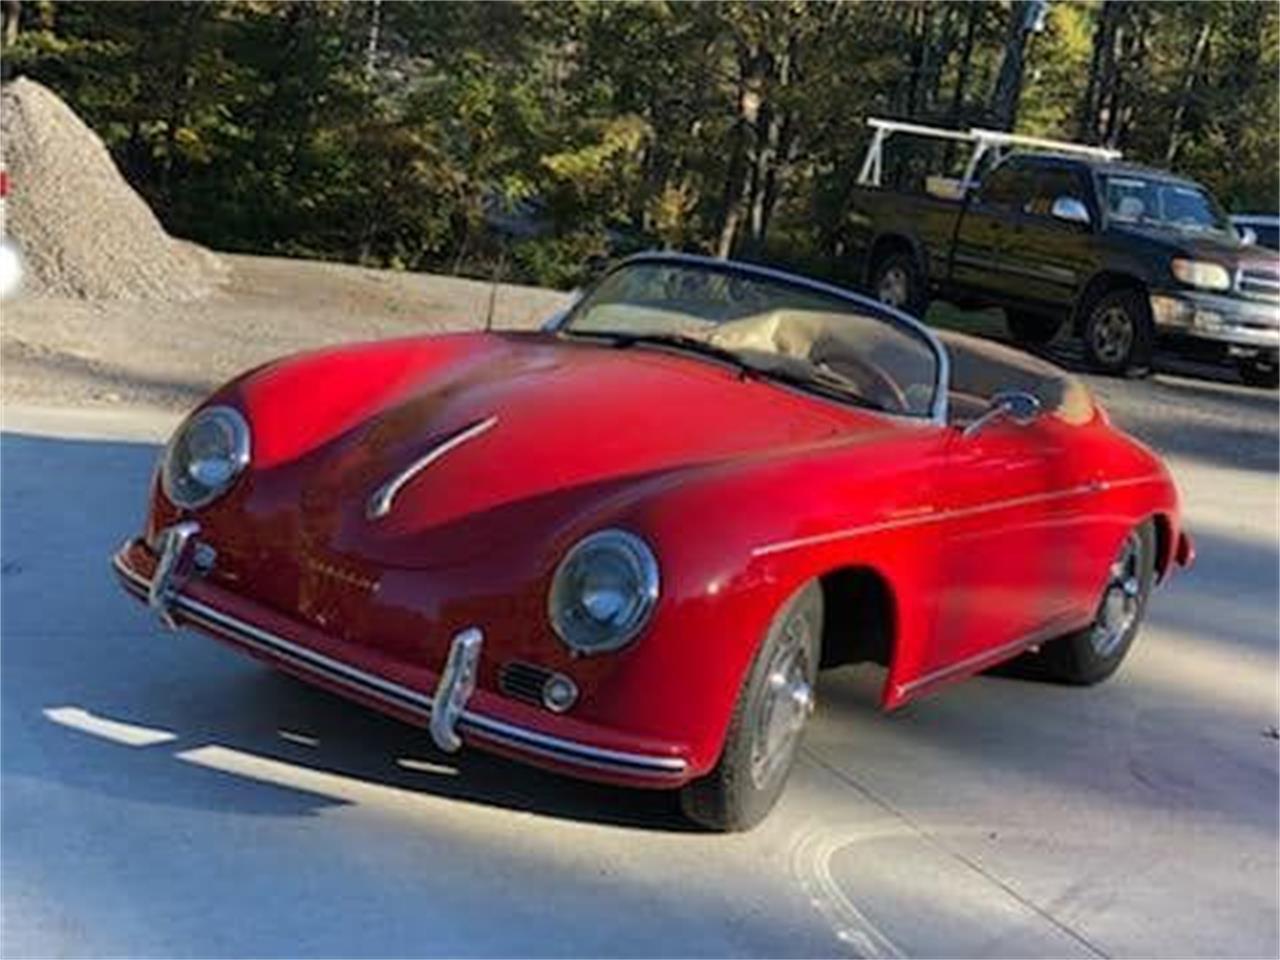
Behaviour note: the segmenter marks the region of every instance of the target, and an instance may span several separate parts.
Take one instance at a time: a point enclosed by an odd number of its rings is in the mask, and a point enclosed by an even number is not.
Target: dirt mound
[[[23,285],[27,294],[95,299],[143,299],[188,300],[208,294],[223,277],[225,269],[212,252],[169,236],[144,201],[123,178],[102,141],[51,90],[22,77],[0,89],[0,156],[9,175],[10,191],[5,210],[6,228],[21,250],[26,272]]]

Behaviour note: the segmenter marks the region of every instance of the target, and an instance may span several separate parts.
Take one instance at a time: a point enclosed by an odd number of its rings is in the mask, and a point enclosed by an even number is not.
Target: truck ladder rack
[[[1043,138],[1025,136],[975,127],[965,131],[869,117],[866,124],[875,130],[857,180],[859,186],[880,186],[883,169],[883,149],[885,141],[894,133],[903,133],[927,138],[963,142],[973,144],[973,150],[965,170],[962,186],[965,190],[975,182],[974,176],[983,157],[994,152],[997,162],[1009,151],[1018,148],[1029,148],[1082,156],[1109,161],[1119,159],[1122,154],[1117,150]]]

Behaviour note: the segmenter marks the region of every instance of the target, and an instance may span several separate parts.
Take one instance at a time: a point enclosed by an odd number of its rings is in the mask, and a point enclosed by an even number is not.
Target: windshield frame
[[[581,291],[571,305],[549,320],[544,329],[551,333],[572,332],[566,329],[581,307],[604,281],[621,270],[644,264],[705,269],[725,275],[734,275],[779,283],[843,301],[859,308],[868,318],[881,321],[923,341],[933,353],[935,360],[935,378],[928,413],[875,411],[884,415],[945,425],[947,414],[947,390],[950,380],[949,356],[941,342],[927,326],[911,316],[865,296],[837,286],[792,273],[760,265],[691,254],[664,252],[647,252],[630,256],[614,265]],[[867,410],[849,397],[848,405]]]

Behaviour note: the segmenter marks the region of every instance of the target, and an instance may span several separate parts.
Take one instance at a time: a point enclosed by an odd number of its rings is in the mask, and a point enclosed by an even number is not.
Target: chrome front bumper
[[[154,609],[166,626],[175,627],[185,622],[281,662],[306,675],[312,675],[373,700],[424,718],[436,745],[447,753],[459,750],[465,740],[474,739],[557,766],[583,769],[630,781],[679,784],[687,780],[688,763],[683,758],[615,750],[547,734],[469,709],[484,639],[479,628],[468,628],[453,636],[445,665],[431,696],[325,655],[204,603],[182,589],[189,578],[201,572],[198,525],[189,522],[164,529],[157,541],[161,549],[153,578],[147,578],[128,564],[126,557],[133,544],[128,542],[112,557],[112,566],[126,589]]]
[[[1153,292],[1150,301],[1153,321],[1157,331],[1227,344],[1252,350],[1277,350],[1280,346],[1280,303],[1192,291]]]

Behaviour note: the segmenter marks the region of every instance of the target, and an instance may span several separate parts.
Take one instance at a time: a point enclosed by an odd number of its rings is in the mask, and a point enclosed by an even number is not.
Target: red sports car
[[[484,332],[344,346],[283,360],[244,374],[212,395],[175,431],[156,474],[145,532],[114,555],[114,571],[169,624],[191,625],[306,680],[427,728],[442,751],[468,744],[586,778],[681,791],[686,813],[714,829],[742,829],[759,821],[776,801],[795,759],[819,668],[866,660],[885,665],[885,709],[1016,656],[1042,677],[1093,684],[1116,670],[1136,635],[1153,584],[1193,558],[1173,483],[1158,457],[1114,428],[1080,381],[1039,359],[981,340],[929,330],[907,316],[832,286],[757,266],[654,253],[618,265],[540,332]]]

